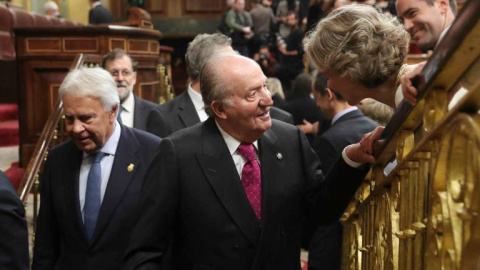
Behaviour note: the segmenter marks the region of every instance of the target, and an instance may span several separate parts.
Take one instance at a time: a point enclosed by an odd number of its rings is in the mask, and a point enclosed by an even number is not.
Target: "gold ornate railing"
[[[364,184],[359,190],[342,219],[344,223],[344,236],[342,269],[480,269],[480,113],[480,0],[471,0],[466,2],[461,12],[444,39],[429,60],[416,84],[419,90],[419,99],[415,107],[403,102],[383,132],[381,142],[376,149],[377,163],[373,166]],[[452,96],[458,89],[467,93],[450,110],[446,109]],[[387,176],[384,170],[393,159],[397,164]]]

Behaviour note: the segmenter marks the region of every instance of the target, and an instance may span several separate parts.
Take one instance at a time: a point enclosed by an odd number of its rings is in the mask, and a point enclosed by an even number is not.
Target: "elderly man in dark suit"
[[[189,43],[185,58],[187,66],[187,72],[191,81],[186,91],[177,97],[151,111],[148,117],[147,126],[147,131],[160,137],[166,137],[177,131],[204,121],[208,118],[204,108],[204,104],[202,99],[201,88],[199,77],[201,66],[211,57],[216,53],[223,52],[233,52],[231,45],[231,39],[223,34],[201,34],[196,36],[194,40]],[[293,124],[293,117],[288,113],[282,110],[272,107],[273,118]]]
[[[25,270],[29,269],[28,233],[25,218],[25,211],[23,205],[6,175],[0,170],[0,269],[19,270]]]
[[[89,12],[89,24],[102,24],[109,23],[113,21],[113,18],[110,11],[101,4],[100,0],[89,0],[89,3],[91,8]]]
[[[327,78],[319,73],[315,76],[313,87],[313,93],[316,99],[317,106],[321,109],[325,118],[331,120],[331,126],[322,134],[314,139],[312,146],[319,158],[322,165],[323,170],[326,174],[333,169],[336,162],[341,156],[342,150],[347,146],[361,140],[362,136],[374,130],[379,125],[364,115],[356,106],[352,106],[338,93],[331,89],[327,88]],[[308,270],[333,270],[340,269],[343,228],[340,222],[336,221],[335,223],[329,226],[321,226],[316,229],[310,242],[309,249]]]
[[[49,153],[41,179],[41,202],[36,233],[33,262],[33,269],[119,269],[130,233],[136,220],[140,191],[147,168],[152,160],[161,139],[151,134],[123,126],[116,121],[119,103],[116,84],[109,73],[100,68],[84,69],[70,71],[60,87],[58,96],[62,99],[65,118],[65,127],[71,140],[52,149]]]
[[[117,48],[105,55],[102,62],[102,67],[112,75],[117,85],[120,102],[119,122],[128,127],[132,127],[146,131],[147,119],[149,112],[157,106],[157,104],[140,98],[133,94],[133,89],[136,82],[137,70],[138,63],[133,59],[123,50]]]
[[[320,164],[303,133],[295,126],[271,119],[269,112],[273,102],[266,86],[266,78],[257,63],[236,53],[219,54],[207,61],[200,74],[203,100],[210,118],[204,122],[178,132],[162,140],[156,157],[149,169],[142,192],[138,222],[132,234],[123,269],[157,269],[169,245],[171,235],[175,235],[172,241],[174,269],[217,269],[240,270],[248,269],[281,270],[300,269],[300,218],[307,208],[315,209],[317,223],[327,223],[339,217],[357,188],[366,172],[366,166],[356,169],[345,162],[370,162],[375,159],[358,144],[347,147],[344,152],[344,159],[340,159],[329,176],[325,178],[320,169]],[[364,143],[365,149],[379,134],[374,133],[367,136]]]

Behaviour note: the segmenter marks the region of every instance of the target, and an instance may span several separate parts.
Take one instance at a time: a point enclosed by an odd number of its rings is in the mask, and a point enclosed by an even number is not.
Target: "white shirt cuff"
[[[344,148],[342,152],[342,156],[345,162],[350,166],[354,168],[358,168],[363,165],[363,163],[359,163],[351,160],[351,158],[350,160],[346,154],[346,149],[348,146]]]

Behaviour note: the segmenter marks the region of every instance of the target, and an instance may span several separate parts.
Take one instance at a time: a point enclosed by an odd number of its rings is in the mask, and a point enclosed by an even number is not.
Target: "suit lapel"
[[[142,121],[146,121],[148,114],[147,116],[145,112],[144,114],[144,108],[141,103],[140,99],[135,95],[134,96],[134,116],[133,127],[141,129],[145,129],[143,128],[142,127]]]
[[[106,226],[115,212],[117,207],[128,187],[133,180],[141,164],[136,154],[138,150],[139,146],[138,142],[130,130],[121,125],[122,129],[109,179],[102,203],[92,241],[93,245]],[[134,164],[133,171],[128,171],[127,168],[130,164]]]
[[[178,115],[185,128],[188,127],[192,126],[200,122],[200,120],[197,113],[195,108],[193,102],[190,97],[187,90],[182,94],[180,98],[178,107],[179,111]]]
[[[202,134],[203,154],[198,154],[197,159],[206,177],[223,206],[245,236],[255,246],[257,246],[260,230],[260,224],[247,198],[231,156],[229,151],[217,127],[213,118],[209,118],[203,127]]]

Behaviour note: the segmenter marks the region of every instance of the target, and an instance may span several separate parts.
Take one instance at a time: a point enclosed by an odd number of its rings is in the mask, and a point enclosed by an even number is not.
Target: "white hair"
[[[59,89],[59,97],[62,99],[64,95],[73,95],[83,97],[90,97],[99,98],[105,111],[110,112],[115,105],[119,104],[119,98],[116,84],[111,74],[102,68],[98,67],[92,68],[85,68],[76,69],[69,72],[62,83]]]
[[[44,10],[46,11],[51,10],[58,11],[58,5],[53,1],[47,1],[44,5]]]

